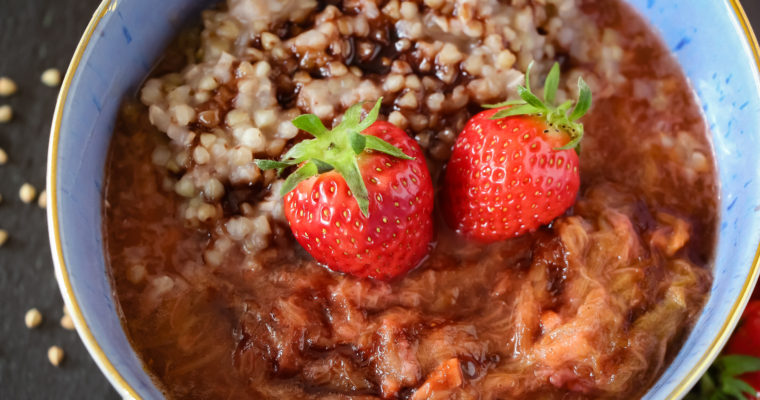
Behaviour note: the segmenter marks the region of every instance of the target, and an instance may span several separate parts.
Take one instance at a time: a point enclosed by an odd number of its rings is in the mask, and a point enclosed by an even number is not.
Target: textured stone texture
[[[0,76],[8,76],[16,82],[19,91],[11,97],[0,97],[0,104],[11,104],[15,118],[9,123],[0,125],[0,148],[5,149],[9,157],[7,164],[0,166],[0,228],[9,231],[9,240],[0,250],[0,399],[115,399],[119,398],[89,356],[76,333],[60,327],[63,303],[54,276],[47,235],[45,213],[36,203],[24,204],[19,198],[19,189],[24,182],[32,183],[39,193],[44,188],[47,145],[51,120],[58,89],[45,86],[39,79],[43,71],[54,66],[64,73],[78,41],[99,1],[95,0],[0,0]],[[25,312],[35,306],[43,314],[43,322],[35,329],[27,329],[24,323]],[[47,350],[55,344],[65,351],[64,361],[56,368],[48,362]]]

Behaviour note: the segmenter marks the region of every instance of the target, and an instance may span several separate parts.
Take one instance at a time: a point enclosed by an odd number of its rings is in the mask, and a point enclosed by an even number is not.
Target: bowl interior
[[[760,112],[757,48],[752,46],[750,28],[737,18],[737,14],[744,15],[736,0],[713,1],[709,0],[688,1],[630,0],[633,5],[655,26],[681,65],[698,97],[711,132],[718,167],[720,186],[720,221],[712,291],[709,299],[689,337],[673,362],[644,399],[683,396],[704,371],[728,338],[744,305],[757,277],[756,254],[758,250],[760,222],[760,186],[758,182],[758,160],[750,154],[760,145],[757,124]]]
[[[57,275],[64,298],[75,319],[79,333],[98,364],[121,394],[128,397],[161,398],[160,394],[128,343],[120,322],[105,264],[101,227],[101,201],[105,161],[117,111],[122,99],[134,94],[156,59],[183,24],[215,1],[208,0],[135,0],[124,2],[105,0],[97,12],[76,53],[64,83],[55,117],[49,157],[48,182],[52,199],[48,214]],[[760,83],[757,59],[733,0],[628,0],[656,28],[681,64],[699,98],[712,133],[721,184],[720,226],[712,294],[691,334],[676,358],[645,398],[681,397],[709,364],[730,332],[756,278],[755,256],[760,240],[760,180],[756,175],[760,168],[760,159],[754,155],[760,152]]]

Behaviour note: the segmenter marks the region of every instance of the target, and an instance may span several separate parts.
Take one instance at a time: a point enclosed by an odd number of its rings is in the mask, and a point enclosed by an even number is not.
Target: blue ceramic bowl
[[[144,370],[140,361],[128,342],[119,320],[105,263],[101,231],[101,203],[105,160],[117,110],[123,96],[133,93],[182,23],[210,4],[210,0],[137,0],[125,1],[105,0],[97,10],[76,51],[64,81],[55,112],[49,151],[47,186],[52,200],[48,210],[50,238],[59,286],[80,335],[95,361],[122,396],[129,398],[162,398],[161,394]],[[698,95],[711,130],[720,174],[720,229],[712,295],[688,339],[674,361],[647,395],[647,399],[680,398],[687,392],[716,356],[727,339],[749,297],[758,274],[758,244],[760,240],[760,131],[760,50],[737,0],[629,0],[660,32],[677,57]]]

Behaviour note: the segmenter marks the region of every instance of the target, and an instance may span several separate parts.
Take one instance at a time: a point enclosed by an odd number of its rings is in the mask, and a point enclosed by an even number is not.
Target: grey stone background
[[[0,76],[11,76],[19,86],[19,93],[9,98],[0,98],[0,104],[11,104],[16,115],[11,123],[0,125],[0,147],[7,151],[11,161],[0,168],[0,228],[9,231],[11,238],[0,250],[0,399],[115,399],[119,398],[90,358],[75,332],[60,328],[59,321],[62,316],[62,301],[55,281],[48,243],[44,211],[35,204],[23,204],[18,197],[18,189],[25,182],[30,182],[39,190],[44,189],[46,155],[49,129],[57,91],[40,83],[40,75],[46,68],[55,67],[64,72],[77,43],[100,0],[0,0]],[[40,327],[29,331],[24,324],[24,314],[30,307],[37,307],[45,319]],[[58,369],[47,361],[47,348],[57,344],[65,350],[65,360]],[[760,0],[742,0],[753,24],[760,30]]]

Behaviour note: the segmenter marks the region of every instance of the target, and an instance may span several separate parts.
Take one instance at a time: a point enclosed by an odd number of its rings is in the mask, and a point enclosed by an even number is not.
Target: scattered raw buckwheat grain
[[[37,308],[32,308],[26,312],[25,317],[25,324],[27,328],[31,329],[36,327],[40,325],[42,321],[42,315]]]
[[[38,201],[37,203],[39,207],[45,209],[47,205],[47,199],[46,190],[42,190],[40,194],[39,193]]]
[[[72,317],[68,314],[64,314],[60,321],[60,325],[65,329],[70,330],[74,330],[75,328]]]
[[[42,83],[50,87],[56,87],[60,84],[61,80],[61,74],[59,70],[55,68],[51,68],[46,70],[42,73],[41,78]]]
[[[0,96],[9,96],[13,94],[17,91],[17,86],[14,81],[7,77],[0,77]]]
[[[48,358],[51,364],[57,367],[62,362],[64,357],[64,353],[63,349],[58,346],[51,346],[48,350]]]
[[[24,183],[21,187],[19,191],[19,196],[21,200],[25,203],[30,203],[35,200],[36,194],[36,189],[32,185],[28,183]]]
[[[3,105],[1,106],[0,107],[0,123],[5,123],[9,122],[12,118],[13,114],[11,107],[8,105]]]

